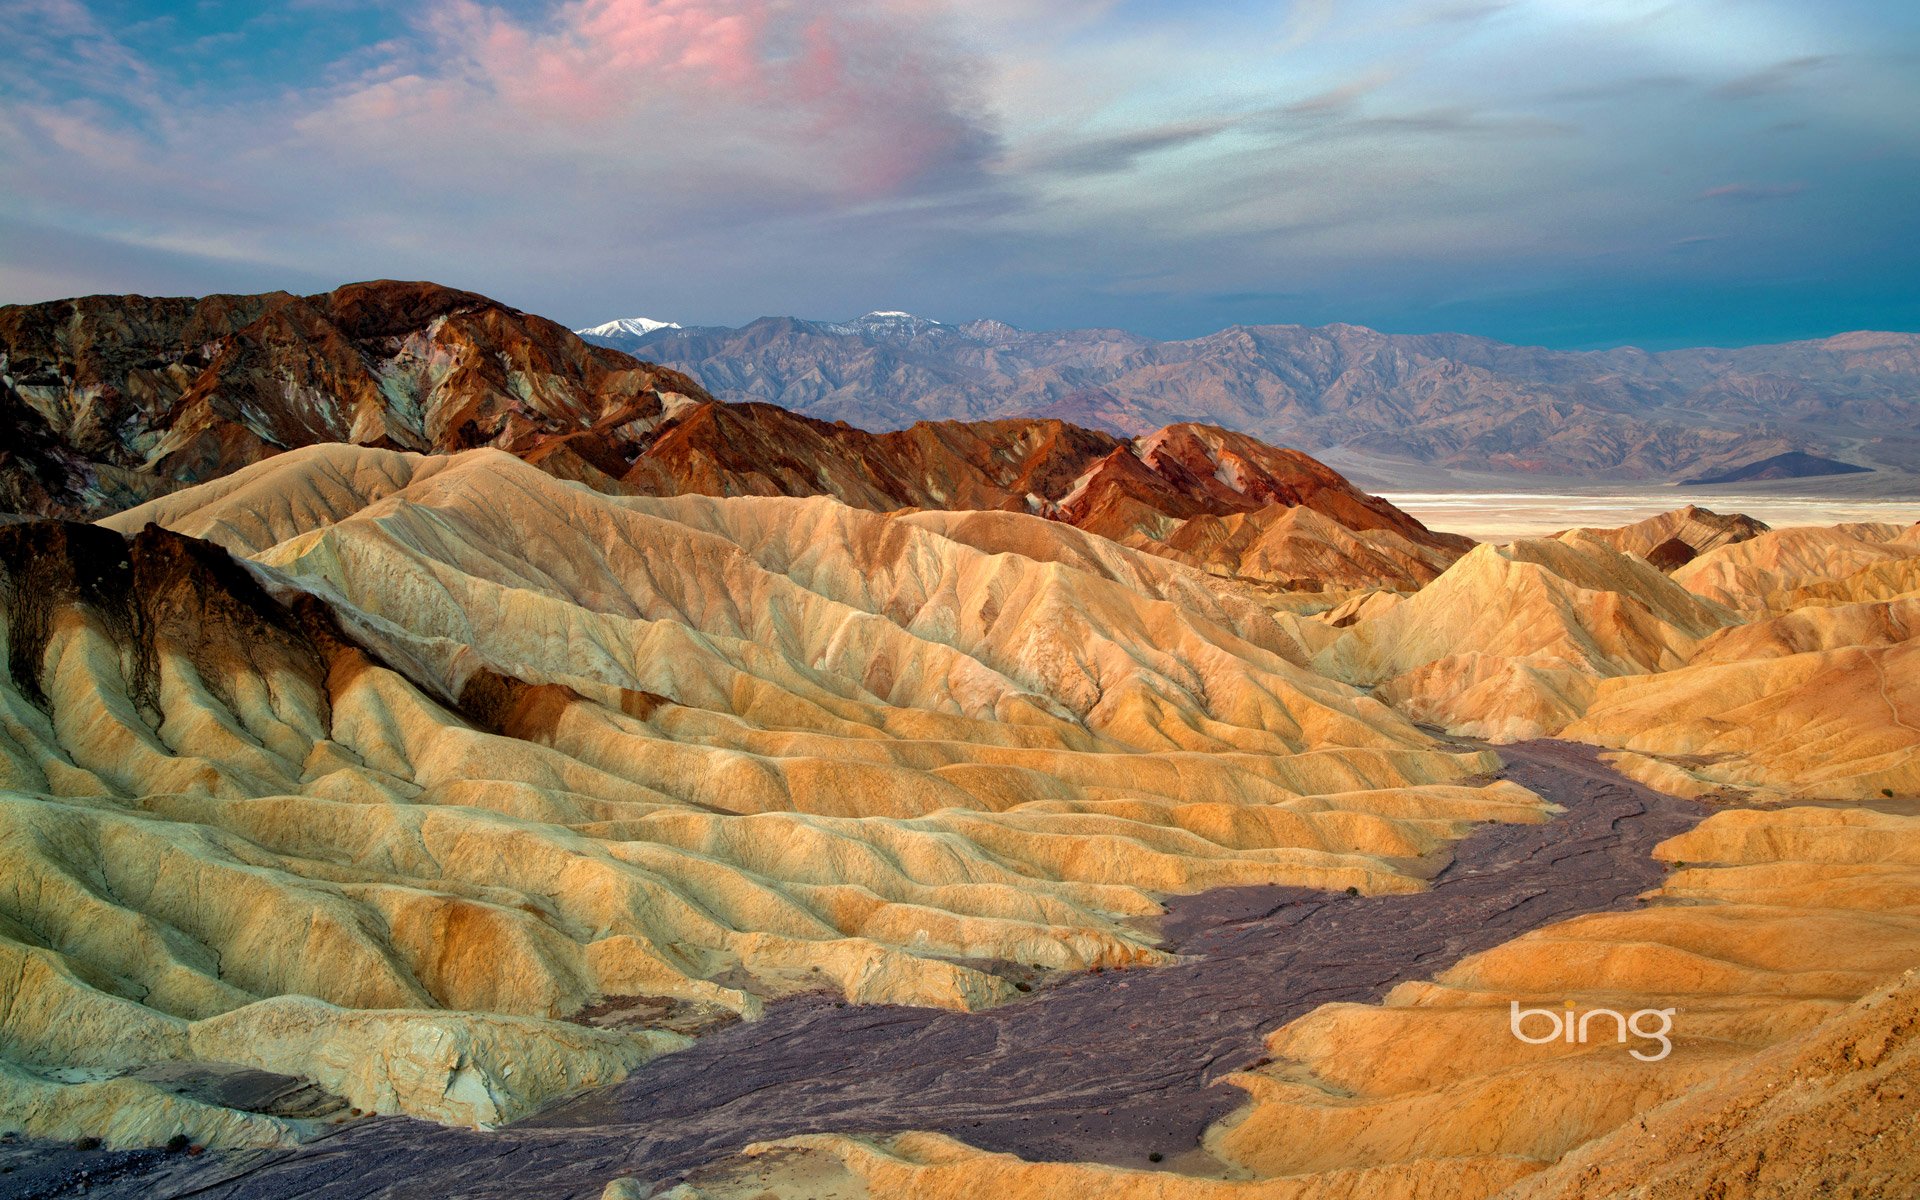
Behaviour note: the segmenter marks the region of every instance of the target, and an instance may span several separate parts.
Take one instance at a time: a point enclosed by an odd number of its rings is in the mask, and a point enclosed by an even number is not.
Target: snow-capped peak
[[[681,329],[681,325],[675,322],[661,321],[646,317],[629,317],[610,321],[600,325],[574,330],[576,334],[582,336],[614,337],[621,335],[640,337],[660,329]]]
[[[951,328],[938,321],[899,310],[875,310],[850,320],[824,323],[811,323],[816,329],[832,335],[882,339],[888,341],[902,341],[915,339],[936,330],[947,330]]]

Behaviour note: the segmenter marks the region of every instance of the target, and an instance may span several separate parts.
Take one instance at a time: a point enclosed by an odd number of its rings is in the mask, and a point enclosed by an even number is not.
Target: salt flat
[[[1633,523],[1690,503],[1722,513],[1741,512],[1777,528],[1865,521],[1907,523],[1920,520],[1920,497],[1877,499],[1850,497],[1785,495],[1652,485],[1638,489],[1601,492],[1500,492],[1386,491],[1381,496],[1431,527],[1485,541],[1506,541],[1517,537],[1542,536],[1576,527],[1612,527]]]

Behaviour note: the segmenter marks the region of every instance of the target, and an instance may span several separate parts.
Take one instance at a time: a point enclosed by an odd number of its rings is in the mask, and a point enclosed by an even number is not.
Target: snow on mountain
[[[573,330],[575,334],[590,342],[625,351],[631,351],[641,343],[648,335],[663,331],[678,331],[683,328],[679,323],[663,321],[641,316],[611,320],[599,325]]]
[[[834,334],[879,337],[885,339],[905,338],[910,339],[935,331],[951,332],[952,328],[936,320],[925,318],[900,310],[875,310],[848,321],[823,324],[822,328]]]
[[[640,337],[659,329],[682,329],[680,323],[661,321],[641,316],[613,320],[597,326],[575,330],[582,337],[591,335],[609,337],[624,334]]]

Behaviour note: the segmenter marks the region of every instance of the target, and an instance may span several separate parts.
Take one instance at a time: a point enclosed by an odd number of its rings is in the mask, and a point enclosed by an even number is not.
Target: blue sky
[[[296,0],[285,4],[0,0],[0,27],[17,34],[0,90],[0,303],[102,291],[314,290],[369,277],[435,278],[576,324],[629,314],[728,325],[769,313],[830,317],[898,307],[949,320],[992,315],[1030,328],[1113,325],[1161,336],[1190,336],[1234,323],[1348,321],[1401,331],[1456,330],[1554,346],[1740,344],[1867,328],[1920,329],[1920,5],[1890,0],[1314,0],[1153,4],[1138,0],[739,0],[584,0],[489,5],[478,0]]]

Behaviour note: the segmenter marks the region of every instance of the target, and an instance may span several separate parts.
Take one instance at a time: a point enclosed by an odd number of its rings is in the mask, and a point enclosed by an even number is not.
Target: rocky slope
[[[426,284],[378,282],[315,296],[217,296],[198,300],[98,297],[0,310],[0,419],[13,434],[0,460],[0,503],[29,516],[100,516],[189,483],[208,481],[295,447],[340,443],[441,454],[487,445],[611,494],[829,496],[858,507],[1034,512],[1214,571],[1318,591],[1370,586],[1414,588],[1434,577],[1471,543],[1433,531],[1306,456],[1207,426],[1179,425],[1133,441],[1054,419],[924,423],[887,435],[812,419],[766,404],[717,404],[687,378],[583,341],[554,324],[471,294]],[[1286,518],[1301,506],[1328,520]]]
[[[1361,492],[1332,470],[1305,455],[1212,427],[1180,424],[1131,441],[1052,419],[920,423],[900,432],[874,434],[843,424],[825,424],[764,404],[708,404],[664,426],[659,437],[617,481],[579,474],[605,490],[720,495],[830,495],[848,504],[880,510],[907,508],[1035,513],[1150,552],[1167,555],[1222,575],[1245,576],[1303,590],[1335,590],[1368,586],[1414,588],[1434,577],[1472,544],[1468,539],[1429,530],[1410,515]]]
[[[23,983],[0,1023],[0,1113],[38,1135],[150,1144],[175,1131],[228,1147],[287,1144],[358,1108],[487,1128],[579,1088],[619,1081],[697,1031],[800,992],[965,1011],[1015,1000],[1036,969],[1156,968],[1139,1003],[1183,978],[1140,921],[1170,893],[1271,882],[1297,885],[1179,949],[1276,936],[1283,963],[1241,966],[1330,989],[1385,946],[1338,891],[1377,896],[1392,937],[1432,936],[1436,965],[1382,996],[1296,1009],[1233,1082],[1243,1102],[1167,1165],[1082,1131],[1050,1142],[1032,1112],[903,1135],[834,1124],[851,1091],[828,1089],[808,1120],[844,1132],[773,1143],[699,1171],[681,1197],[1053,1195],[1073,1188],[1159,1199],[1589,1195],[1588,1181],[1656,1170],[1672,1195],[1753,1167],[1750,1146],[1701,1139],[1752,1113],[1829,1188],[1898,1186],[1910,1164],[1882,1147],[1920,1116],[1920,1100],[1894,1086],[1909,1051],[1905,970],[1920,959],[1915,793],[1920,734],[1905,730],[1914,597],[1807,603],[1752,621],[1594,535],[1479,548],[1415,596],[1302,618],[1190,568],[1027,513],[866,512],[825,497],[608,497],[491,449],[441,457],[329,445],[285,454],[91,527],[31,521],[1,529],[9,671],[4,700],[9,868],[0,944]],[[1550,720],[1658,788],[1772,804],[1717,812],[1654,851],[1669,875],[1613,840],[1655,806],[1574,746],[1515,749],[1508,774],[1548,794],[1581,780],[1574,821],[1495,836],[1427,882],[1474,825],[1549,816],[1528,788],[1475,778],[1492,760],[1436,744],[1391,709],[1327,677],[1402,672],[1376,695],[1423,716],[1402,664],[1468,656],[1587,681]],[[289,1179],[344,1195],[378,1182],[366,1162],[461,1178],[526,1143],[499,1185],[527,1195],[613,1174],[638,1133],[594,1140],[607,1099],[545,1117],[507,1140],[368,1126],[373,1155],[291,1154],[227,1174],[211,1194],[272,1195]],[[1910,529],[1773,530],[1702,554],[1700,579],[1799,599],[1897,562]],[[1647,1063],[1611,1039],[1541,1046],[1507,1036],[1514,1001],[1542,1009],[1675,1009],[1671,1055]],[[213,1082],[235,1069],[271,1072],[340,1099],[295,1113],[233,1106]],[[1551,920],[1528,898],[1625,880],[1656,885],[1633,907]],[[1159,1144],[1174,1113],[1127,1094],[1086,1121]],[[1499,872],[1590,856],[1610,866],[1515,892]],[[1467,688],[1443,723],[1522,712],[1514,696]],[[697,1103],[678,1124],[693,1146],[728,1143]],[[1137,1054],[1126,1046],[1061,1041],[1048,1053]],[[174,1194],[136,1171],[126,1194]]]
[[[1433,583],[1407,599],[1356,611],[1339,637],[1314,658],[1318,669],[1349,681],[1379,686],[1379,695],[1411,716],[1461,734],[1511,741],[1554,731],[1586,709],[1598,680],[1670,670],[1685,665],[1702,638],[1738,622],[1734,612],[1695,595],[1637,555],[1620,553],[1598,538],[1574,537],[1563,539],[1521,539],[1505,546],[1478,546]]]
[[[133,1142],[171,1121],[194,1137],[253,1143],[293,1136],[288,1122],[159,1099],[113,1075],[133,1065],[212,1060],[308,1078],[360,1108],[492,1125],[560,1093],[620,1075],[678,1038],[662,1028],[583,1029],[586,1012],[756,1014],[763,999],[827,987],[851,999],[969,1008],[1010,998],[1020,969],[1131,965],[1165,958],[1128,920],[1155,910],[1157,893],[1266,881],[1385,893],[1420,889],[1426,861],[1481,819],[1533,819],[1539,805],[1521,790],[1474,783],[1492,758],[1441,747],[1380,704],[1306,670],[1299,624],[1193,570],[1036,517],[1007,513],[954,530],[950,513],[881,515],[822,498],[614,498],[556,479],[497,449],[434,457],[338,444],[292,451],[95,526],[30,521],[0,528],[9,677],[0,687],[0,794],[10,835],[0,945],[25,985],[0,1018],[8,1108],[46,1134],[91,1128]]]
[[[1558,535],[1563,540],[1581,538],[1600,541],[1622,552],[1636,555],[1669,572],[1708,551],[1753,538],[1770,530],[1768,525],[1741,514],[1720,514],[1693,504],[1625,526],[1611,529],[1580,528]]]
[[[0,417],[62,448],[58,462],[41,451],[24,461],[54,502],[20,507],[44,513],[66,508],[98,514],[185,484],[212,479],[283,450],[335,441],[438,453],[488,445],[531,456],[581,434],[618,452],[655,426],[675,402],[706,397],[690,380],[580,341],[559,326],[476,295],[433,285],[381,281],[302,298],[284,293],[180,299],[101,296],[0,309]]]
[[[1819,341],[1729,350],[1558,352],[1457,335],[1391,335],[1351,325],[1235,327],[1188,341],[1162,342],[1113,330],[1023,331],[992,320],[949,325],[923,320],[859,320],[840,324],[769,317],[738,329],[692,328],[617,338],[611,343],[687,372],[723,398],[758,400],[875,429],[898,428],[919,420],[1044,414],[1136,435],[1170,423],[1203,421],[1316,453],[1334,449],[1428,465],[1520,474],[1668,480],[1740,473],[1749,464],[1769,460],[1755,471],[1819,473],[1834,469],[1803,453],[1810,450],[1852,466],[1920,470],[1920,438],[1911,433],[1920,378],[1920,335],[1856,333]]]
[[[1920,593],[1920,525],[1864,524],[1768,531],[1722,542],[1664,575],[1639,554],[1618,552],[1676,531],[1708,545],[1723,534],[1752,532],[1738,523],[1684,510],[1635,526],[1479,547],[1418,593],[1354,608],[1312,661],[1324,673],[1366,685],[1410,717],[1464,734],[1507,740],[1556,733],[1629,752],[1619,762],[1629,773],[1681,794],[1735,793],[1864,799],[1920,789],[1920,700],[1912,608]]]
[[[1353,1197],[1543,1200],[1549,1197],[1872,1197],[1907,1194],[1920,1176],[1910,1137],[1920,1125],[1920,1101],[1906,1076],[1920,1050],[1920,978],[1911,967],[1920,951],[1918,818],[1802,807],[1773,813],[1721,812],[1655,850],[1677,869],[1634,910],[1565,920],[1471,957],[1428,982],[1403,984],[1378,1004],[1330,1004],[1282,1027],[1268,1040],[1269,1062],[1234,1077],[1248,1103],[1206,1134],[1214,1164],[1190,1164],[1186,1175],[1091,1164],[1032,1162],[931,1134],[803,1137],[763,1143],[667,1195],[677,1200],[785,1200],[824,1195],[919,1200],[985,1194],[1040,1197],[1085,1192],[1147,1200],[1342,1200]],[[1531,1045],[1509,1034],[1514,1001],[1560,1018],[1597,1016],[1576,1041],[1550,1038],[1536,1012]]]

